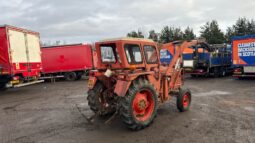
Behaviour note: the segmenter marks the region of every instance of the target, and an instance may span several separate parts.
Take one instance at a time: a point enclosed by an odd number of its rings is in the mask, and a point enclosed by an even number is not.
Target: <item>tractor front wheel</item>
[[[176,102],[177,107],[180,112],[184,112],[188,110],[189,110],[190,105],[191,101],[191,94],[190,90],[187,89],[183,90],[181,89],[178,96],[177,97],[177,104]]]
[[[157,97],[158,97],[157,93],[155,89],[147,80],[140,79],[135,81],[134,81],[130,87],[126,95],[121,101],[120,115],[123,122],[127,127],[133,130],[139,130],[144,128],[150,125],[153,121],[156,116],[157,112]]]

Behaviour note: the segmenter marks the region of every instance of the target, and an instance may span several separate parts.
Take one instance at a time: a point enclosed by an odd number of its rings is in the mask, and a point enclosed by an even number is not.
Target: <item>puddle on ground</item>
[[[247,106],[243,108],[248,111],[253,111],[254,112],[255,111],[255,107]]]
[[[221,95],[228,95],[232,93],[228,92],[222,91],[213,90],[212,91],[206,92],[202,92],[193,94],[193,96],[199,97],[204,96],[208,96]]]

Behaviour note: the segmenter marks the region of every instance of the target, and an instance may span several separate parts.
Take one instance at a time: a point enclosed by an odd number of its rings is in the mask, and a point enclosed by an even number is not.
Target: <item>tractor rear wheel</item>
[[[98,113],[100,114],[98,115],[104,116],[112,114],[116,111],[115,110],[109,107],[107,108],[104,107],[105,102],[104,104],[102,100],[102,98],[101,100],[103,89],[104,87],[102,83],[98,82],[97,82],[93,89],[90,89],[88,92],[87,101],[88,99],[88,104],[90,108],[93,112],[97,114]]]
[[[176,102],[177,107],[180,112],[184,112],[188,110],[189,110],[190,105],[191,101],[191,94],[190,90],[186,89],[183,90],[182,88],[179,92],[179,95],[177,97],[177,104]]]
[[[152,123],[156,116],[157,112],[157,100],[158,96],[156,91],[154,87],[146,80],[139,79],[139,80],[134,81],[132,85],[130,87],[125,97],[122,98],[120,106],[121,106],[120,111],[121,120],[122,120],[125,125],[129,128],[133,130],[139,130],[144,128],[148,126]]]

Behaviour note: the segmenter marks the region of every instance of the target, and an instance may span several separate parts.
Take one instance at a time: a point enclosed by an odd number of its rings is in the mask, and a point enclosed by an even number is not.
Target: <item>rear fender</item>
[[[115,85],[114,93],[115,93],[119,96],[124,97],[125,96],[127,91],[129,88],[131,84],[131,81],[129,81],[117,80],[116,87]]]

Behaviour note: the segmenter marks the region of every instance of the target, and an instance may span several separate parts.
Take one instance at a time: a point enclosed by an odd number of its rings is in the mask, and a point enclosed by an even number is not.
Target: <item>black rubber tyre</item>
[[[242,77],[238,77],[238,80],[244,80],[246,78]]]
[[[133,130],[140,130],[144,128],[149,126],[152,123],[156,116],[158,107],[157,102],[158,95],[155,89],[147,80],[140,79],[135,81],[134,81],[127,92],[126,96],[122,98],[120,105],[121,106],[120,110],[120,114],[122,122],[129,128]],[[146,114],[146,113],[143,114],[146,116],[145,120],[142,121],[138,119],[140,115],[135,115],[135,110],[133,107],[135,99],[137,99],[137,94],[144,92],[144,91],[149,93],[151,97],[150,98],[150,104],[146,105],[147,106],[153,106],[149,108],[149,113],[147,117]]]
[[[103,87],[104,88],[102,83],[99,82],[98,81],[92,90],[91,88],[88,92],[87,101],[88,99],[88,104],[91,110],[95,113],[99,113],[100,116],[104,116],[113,114],[116,110],[117,109],[111,109],[109,108],[105,109],[102,104],[101,101],[100,96],[103,91]]]
[[[82,79],[82,75],[77,75],[76,81],[77,80],[81,80]]]
[[[177,107],[180,112],[184,112],[188,110],[189,110],[190,105],[191,101],[191,94],[190,90],[186,89],[182,89],[179,91],[179,95],[177,97],[177,104],[176,102]]]
[[[0,83],[0,91],[6,91],[7,90],[6,85],[6,83]]]
[[[77,78],[77,74],[74,72],[67,72],[69,73],[65,73],[65,79],[68,81],[75,81]]]
[[[223,77],[227,76],[226,75],[226,68],[221,68],[220,72],[220,76]]]
[[[217,78],[220,76],[220,69],[216,67],[213,69],[214,77]]]
[[[193,78],[197,77],[197,75],[193,74],[191,74],[192,79]]]

